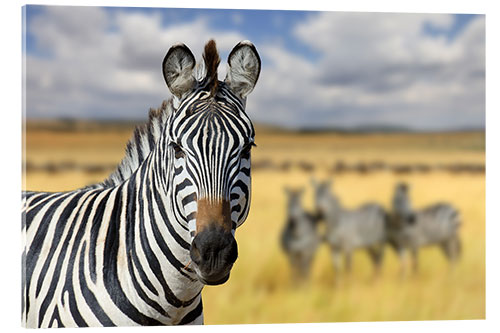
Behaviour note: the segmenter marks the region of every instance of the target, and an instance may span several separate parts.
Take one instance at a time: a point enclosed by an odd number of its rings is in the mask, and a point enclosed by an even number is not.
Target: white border
[[[22,66],[21,53],[21,7],[26,4],[116,6],[151,7],[218,8],[356,11],[375,12],[473,13],[486,14],[486,32],[487,50],[486,67],[487,107],[486,122],[487,159],[486,238],[487,245],[486,266],[487,277],[486,314],[487,320],[469,321],[443,321],[310,324],[231,325],[219,326],[164,328],[148,328],[149,332],[169,330],[229,332],[233,330],[248,332],[258,329],[284,329],[297,332],[309,329],[324,331],[339,330],[343,332],[366,330],[373,332],[404,332],[440,331],[447,330],[455,332],[469,331],[488,332],[496,330],[500,327],[498,298],[500,297],[498,260],[499,248],[499,215],[496,205],[500,196],[498,176],[500,168],[496,144],[500,142],[498,127],[498,99],[500,84],[498,79],[499,69],[498,33],[500,29],[500,15],[494,8],[495,1],[450,1],[422,0],[416,1],[354,0],[330,4],[323,0],[294,1],[280,2],[271,0],[246,2],[226,1],[138,1],[114,0],[94,1],[4,1],[0,10],[1,34],[1,105],[3,126],[1,143],[6,152],[1,152],[3,181],[1,207],[4,214],[0,223],[7,228],[1,231],[3,237],[0,242],[3,261],[2,287],[0,304],[3,330],[20,331],[20,243],[19,204],[21,184],[21,73]],[[141,332],[146,328],[117,328],[121,330]],[[102,329],[88,329],[84,332],[102,331]],[[67,328],[64,332],[75,330]]]

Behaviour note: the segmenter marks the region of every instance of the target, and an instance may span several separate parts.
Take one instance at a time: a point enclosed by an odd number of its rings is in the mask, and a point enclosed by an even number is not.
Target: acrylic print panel
[[[485,15],[146,8],[35,6],[24,7],[25,107],[24,201],[23,230],[23,324],[28,327],[73,326],[122,326],[196,323],[233,324],[485,319]],[[214,38],[221,61],[217,69],[214,49],[204,45]]]

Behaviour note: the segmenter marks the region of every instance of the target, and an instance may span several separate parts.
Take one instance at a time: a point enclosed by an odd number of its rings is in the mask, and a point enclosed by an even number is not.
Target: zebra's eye
[[[170,145],[174,150],[174,154],[175,158],[181,158],[185,156],[185,154],[181,147],[181,146],[174,142],[171,142]]]
[[[256,146],[257,145],[253,142],[249,142],[251,143],[246,144],[243,148],[241,152],[241,156],[244,157],[248,157],[250,153],[252,147]]]

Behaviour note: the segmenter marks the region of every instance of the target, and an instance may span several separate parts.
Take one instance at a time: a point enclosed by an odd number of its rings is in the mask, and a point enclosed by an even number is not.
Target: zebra
[[[226,282],[238,254],[235,231],[245,220],[249,212],[251,184],[250,159],[255,133],[252,123],[245,110],[247,96],[253,89],[260,75],[261,61],[254,45],[248,41],[239,42],[229,54],[227,75],[224,81],[218,81],[217,72],[220,60],[214,39],[205,44],[202,63],[197,66],[193,54],[185,44],[175,44],[168,51],[162,63],[163,75],[172,97],[157,110],[150,110],[148,124],[137,127],[127,145],[125,157],[114,172],[103,182],[73,191],[57,193],[27,192],[22,193],[22,235],[25,246],[22,255],[22,321],[24,327],[69,327],[203,324],[203,310],[201,292],[204,285],[217,285]]]
[[[281,234],[281,245],[283,250],[288,257],[292,273],[292,279],[298,283],[305,281],[309,276],[312,263],[317,249],[321,241],[320,237],[317,232],[317,225],[315,217],[304,209],[301,201],[304,190],[303,188],[297,189],[291,189],[285,186],[284,190],[287,197],[287,214],[285,224]]]
[[[340,253],[343,253],[345,258],[345,269],[347,273],[350,273],[352,265],[352,253],[357,249],[366,249],[373,263],[376,277],[379,273],[383,258],[386,239],[385,227],[387,215],[383,207],[376,203],[367,203],[356,209],[350,210],[343,208],[339,199],[336,195],[331,192],[332,181],[328,180],[319,182],[312,180],[314,190],[316,213],[318,217],[326,222],[324,241],[329,245],[332,256],[334,268],[336,272],[340,272]]]
[[[461,217],[459,211],[450,204],[441,202],[428,206],[420,210],[415,210],[412,208],[409,196],[409,184],[402,182],[396,184],[392,201],[392,215],[387,226],[388,241],[398,254],[402,261],[401,273],[404,273],[404,268],[405,254],[408,249],[412,255],[412,269],[415,274],[418,270],[418,252],[420,247],[436,245],[440,246],[447,259],[453,264],[458,260],[461,250],[461,243],[458,234],[458,230],[461,224]]]

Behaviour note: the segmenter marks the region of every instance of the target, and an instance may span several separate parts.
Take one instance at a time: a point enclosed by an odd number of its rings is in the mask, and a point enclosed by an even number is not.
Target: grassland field
[[[353,172],[338,174],[332,173],[329,167],[339,161],[350,163],[381,161],[388,163],[424,163],[430,165],[457,163],[485,164],[484,132],[361,134],[310,133],[306,134],[261,130],[257,127],[256,142],[258,146],[252,153],[252,161],[256,164],[265,160],[276,162],[291,161],[306,161],[316,167],[309,172],[296,168],[282,170],[261,168],[252,171],[252,203],[248,220],[235,232],[240,253],[228,282],[220,286],[206,287],[203,292],[205,324],[241,324],[319,322],[472,319],[485,318],[485,174],[480,172],[451,173],[444,171],[397,173],[385,170],[364,174]],[[416,275],[399,276],[400,263],[393,251],[387,246],[381,276],[374,280],[368,256],[362,252],[357,252],[354,257],[352,275],[334,275],[330,254],[326,245],[320,247],[315,258],[309,282],[301,286],[292,284],[287,260],[279,246],[279,237],[285,218],[284,186],[305,187],[304,205],[312,210],[311,176],[320,179],[333,178],[333,188],[346,208],[353,208],[367,201],[376,201],[389,208],[394,184],[399,181],[406,181],[411,184],[411,196],[415,207],[419,208],[438,201],[448,201],[459,209],[464,219],[460,232],[463,244],[463,256],[455,268],[451,269],[438,248],[424,248],[420,255],[420,272]],[[26,126],[24,161],[28,164],[42,166],[48,163],[77,165],[116,165],[124,155],[125,145],[133,130],[131,126],[111,126],[107,125],[69,130],[57,124],[53,126]],[[70,168],[59,171],[32,168],[24,173],[23,188],[28,190],[61,191],[73,189],[104,180],[110,171],[105,168],[91,171],[79,168]]]

